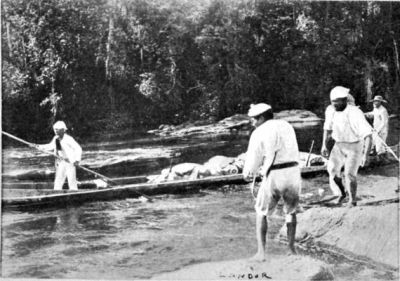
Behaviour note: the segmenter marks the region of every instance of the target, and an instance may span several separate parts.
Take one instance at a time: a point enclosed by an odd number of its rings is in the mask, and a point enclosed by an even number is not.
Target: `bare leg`
[[[256,231],[257,243],[258,249],[256,254],[250,259],[257,261],[264,261],[265,259],[265,255],[266,237],[268,226],[267,219],[266,215],[256,214]]]
[[[297,221],[296,214],[290,214],[286,216],[287,235],[289,249],[292,254],[296,254],[296,251],[294,245],[295,241],[295,237]]]
[[[350,179],[349,188],[350,198],[349,202],[349,206],[356,206],[357,204],[356,198],[357,188],[357,182],[356,178],[352,178]]]
[[[334,179],[334,181],[339,188],[341,193],[341,195],[338,200],[337,202],[338,204],[342,203],[342,202],[346,197],[345,188],[343,184],[342,179],[339,177],[335,176]]]

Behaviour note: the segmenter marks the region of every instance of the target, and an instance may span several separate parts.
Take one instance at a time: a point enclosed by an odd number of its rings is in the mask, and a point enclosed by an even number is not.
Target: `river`
[[[158,196],[154,202],[142,202],[136,199],[130,199],[106,202],[94,202],[63,209],[44,209],[31,212],[2,212],[2,277],[118,279],[148,278],[161,272],[170,271],[195,263],[243,258],[250,256],[255,252],[254,221],[253,200],[245,186],[235,186],[178,195],[168,195]],[[237,136],[229,139],[225,138],[199,139],[194,138],[163,143],[129,140],[84,144],[83,164],[110,177],[158,173],[162,168],[169,166],[171,157],[174,163],[187,162],[204,162],[212,156],[217,155],[235,156],[245,151],[247,144],[247,136]],[[36,171],[52,171],[53,160],[41,153],[24,148],[8,148],[3,150],[3,180],[13,180],[40,177],[47,180],[53,179],[51,173],[37,175]],[[314,151],[318,151],[320,139],[320,128],[313,131],[298,131],[299,143],[302,150],[308,150],[311,141],[315,138],[316,146]],[[342,264],[338,260],[337,274],[345,279],[352,280],[359,265]],[[282,215],[278,212],[270,219],[268,237],[273,238],[283,223]],[[268,239],[268,254],[273,255],[285,253],[285,246]],[[79,174],[79,179],[91,178],[87,175]]]

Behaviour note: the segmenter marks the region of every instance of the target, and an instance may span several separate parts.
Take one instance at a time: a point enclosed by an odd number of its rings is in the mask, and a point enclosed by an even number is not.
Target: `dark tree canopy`
[[[349,86],[359,105],[366,107],[369,99],[375,95],[381,95],[390,102],[390,111],[398,110],[400,93],[399,68],[400,2],[311,2],[252,0],[44,0],[4,0],[2,4],[2,124],[4,130],[31,139],[40,139],[47,135],[52,123],[58,119],[65,119],[75,134],[84,137],[98,131],[114,131],[150,127],[165,123],[175,124],[195,120],[217,120],[236,113],[245,113],[252,102],[269,102],[277,110],[301,108],[321,114],[327,104],[330,89],[337,85]]]

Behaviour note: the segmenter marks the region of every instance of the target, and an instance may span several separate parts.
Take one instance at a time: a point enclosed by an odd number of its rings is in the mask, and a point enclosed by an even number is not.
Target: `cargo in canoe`
[[[60,208],[81,203],[93,201],[104,201],[109,200],[140,197],[141,193],[149,196],[169,193],[173,194],[186,192],[192,190],[197,190],[200,188],[216,188],[223,185],[232,184],[246,184],[241,174],[232,175],[216,176],[193,180],[184,180],[170,181],[158,183],[139,183],[127,184],[127,183],[111,187],[90,189],[81,189],[77,191],[63,190],[57,191],[51,189],[52,185],[48,182],[48,188],[12,188],[12,183],[2,190],[2,208],[6,210],[9,209],[32,210],[47,206],[58,207]],[[302,176],[307,176],[326,171],[326,166],[302,167]],[[122,178],[120,182],[125,182]]]

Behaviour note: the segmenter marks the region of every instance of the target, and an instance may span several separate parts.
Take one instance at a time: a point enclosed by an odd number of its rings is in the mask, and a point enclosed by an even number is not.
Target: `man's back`
[[[263,152],[264,156],[270,155],[271,151],[274,155],[274,159],[273,164],[276,164],[294,161],[299,161],[299,154],[298,145],[295,132],[293,128],[287,121],[281,120],[272,119],[267,121],[255,130],[253,134],[255,139],[259,140],[263,148]]]

